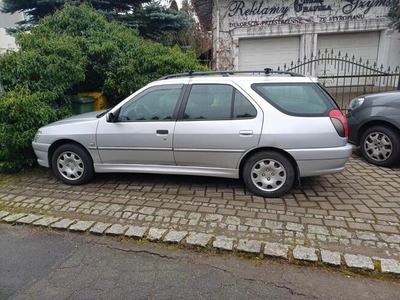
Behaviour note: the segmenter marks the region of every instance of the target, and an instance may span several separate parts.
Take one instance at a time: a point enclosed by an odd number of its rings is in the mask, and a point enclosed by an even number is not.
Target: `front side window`
[[[257,116],[257,111],[247,98],[243,96],[240,92],[230,85],[220,84],[201,84],[197,85],[193,85],[190,91],[184,114],[184,119],[195,120],[222,120],[242,118],[253,118]]]
[[[279,83],[261,83],[259,84],[253,84],[252,87],[258,94],[271,104],[281,111],[287,114],[297,116],[326,116],[333,106],[328,97],[320,88],[314,84],[286,83],[283,84]]]
[[[149,91],[146,91],[122,107],[119,117],[119,122],[142,121],[150,121],[171,120],[172,118],[183,86],[169,86],[167,87],[157,87]]]

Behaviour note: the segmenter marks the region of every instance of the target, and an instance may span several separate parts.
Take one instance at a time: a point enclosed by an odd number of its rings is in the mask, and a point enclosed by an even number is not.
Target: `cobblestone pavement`
[[[303,179],[301,186],[293,189],[282,198],[266,199],[251,195],[239,180],[202,177],[131,174],[99,174],[92,183],[81,186],[67,186],[54,179],[52,173],[45,169],[36,169],[25,174],[0,177],[0,218],[4,221],[48,226],[95,233],[120,234],[153,240],[163,240],[169,242],[184,242],[204,246],[211,241],[214,247],[221,249],[244,251],[282,257],[327,262],[334,265],[346,263],[348,267],[357,266],[370,270],[374,269],[373,260],[379,257],[381,266],[390,261],[388,269],[400,275],[400,168],[388,169],[370,165],[363,161],[355,150],[343,173]]]

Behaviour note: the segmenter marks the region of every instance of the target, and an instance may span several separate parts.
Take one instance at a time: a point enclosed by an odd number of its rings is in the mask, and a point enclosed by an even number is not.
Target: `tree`
[[[127,26],[138,29],[141,36],[158,41],[158,39],[168,33],[174,34],[179,33],[190,28],[191,24],[190,16],[186,12],[181,12],[172,8],[169,8],[157,2],[150,2],[141,9],[137,9],[132,12],[132,14],[127,14],[119,15],[114,19],[122,22]]]
[[[188,15],[173,9],[169,9],[157,2],[150,2],[153,0],[125,0],[115,1],[93,0],[49,0],[45,1],[37,0],[3,0],[3,4],[2,13],[14,13],[20,11],[24,11],[28,18],[25,20],[18,22],[18,29],[26,30],[30,28],[30,25],[35,24],[42,18],[53,13],[61,8],[66,4],[79,5],[82,3],[89,3],[93,8],[107,16],[108,20],[118,20],[124,22],[129,26],[138,29],[142,36],[147,37],[162,35],[164,31],[171,32],[176,32],[188,28],[189,24],[189,19]],[[10,31],[16,32],[15,29]],[[142,5],[148,3],[148,5]]]
[[[210,63],[211,58],[212,40],[210,34],[202,28],[202,27],[197,21],[193,8],[190,4],[188,0],[183,0],[181,4],[182,4],[181,12],[183,12],[190,16],[190,26],[188,29],[180,31],[180,34],[174,34],[169,32],[160,37],[157,41],[165,45],[178,45],[181,49],[194,51],[199,60],[206,64]]]
[[[399,31],[400,31],[400,5],[396,5],[398,6],[393,6],[389,11],[388,17],[392,20],[391,26]]]
[[[19,32],[16,39],[19,48],[18,52],[10,50],[0,57],[0,70],[6,92],[0,95],[0,171],[16,171],[35,162],[35,156],[32,151],[31,142],[37,129],[41,126],[71,114],[69,102],[63,94],[76,94],[77,92],[98,90],[102,91],[112,105],[119,102],[130,94],[149,82],[168,74],[184,72],[188,70],[207,70],[197,60],[194,52],[183,53],[179,47],[170,48],[157,43],[146,40],[139,35],[138,31],[125,26],[118,22],[110,22],[102,15],[87,5],[73,6],[68,4],[55,13],[40,20],[37,26],[32,27],[31,32]]]

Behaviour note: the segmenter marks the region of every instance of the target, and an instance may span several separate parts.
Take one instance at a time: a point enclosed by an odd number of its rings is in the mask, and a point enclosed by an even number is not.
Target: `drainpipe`
[[[215,51],[216,55],[216,69],[219,70],[219,48],[220,28],[220,17],[219,4],[219,0],[215,0],[216,2],[216,15],[217,13],[216,20],[217,25],[216,28],[216,47]]]

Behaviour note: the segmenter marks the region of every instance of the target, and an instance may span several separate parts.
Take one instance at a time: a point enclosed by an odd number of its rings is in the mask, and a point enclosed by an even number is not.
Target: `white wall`
[[[15,42],[14,38],[6,33],[5,28],[14,27],[16,22],[20,21],[24,19],[24,17],[22,13],[9,14],[4,14],[0,12],[0,53],[4,52],[6,49],[11,48],[16,48]],[[2,1],[0,0],[0,8],[2,5]]]

